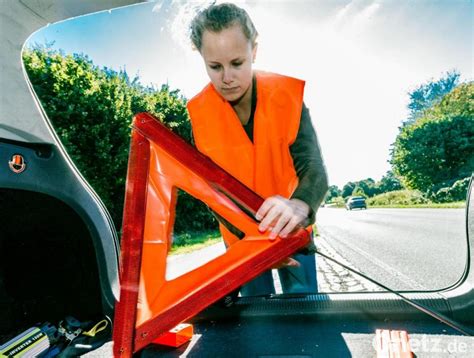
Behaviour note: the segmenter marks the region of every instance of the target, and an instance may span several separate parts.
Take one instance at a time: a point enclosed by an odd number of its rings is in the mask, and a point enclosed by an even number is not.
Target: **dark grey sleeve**
[[[312,210],[309,219],[311,225],[315,220],[315,214],[321,203],[328,189],[328,180],[325,166],[322,157],[321,151],[315,130],[314,130],[308,109],[303,102],[303,106],[298,133],[295,141],[290,147],[290,151],[299,181],[299,183],[292,197],[303,201],[309,205]]]

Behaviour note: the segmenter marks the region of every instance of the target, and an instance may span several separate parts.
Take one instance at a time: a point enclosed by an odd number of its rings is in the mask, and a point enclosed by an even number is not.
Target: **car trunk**
[[[97,263],[90,235],[85,225],[78,215],[67,205],[59,200],[48,195],[29,191],[8,189],[2,188],[0,192],[0,211],[1,225],[0,248],[0,311],[2,315],[0,322],[0,334],[8,334],[40,322],[48,321],[54,323],[68,315],[84,318],[99,314],[102,308]]]

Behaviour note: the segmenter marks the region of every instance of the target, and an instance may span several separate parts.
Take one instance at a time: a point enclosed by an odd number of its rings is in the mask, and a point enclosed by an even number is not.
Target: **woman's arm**
[[[311,209],[308,225],[314,223],[315,219],[315,214],[321,203],[328,189],[328,180],[325,166],[323,160],[320,147],[315,130],[314,130],[308,109],[303,102],[303,106],[299,130],[295,142],[291,145],[290,150],[297,175],[299,179],[299,183],[291,198],[300,200],[306,203]]]
[[[290,199],[287,199],[278,195],[267,198],[257,212],[256,218],[261,221],[258,229],[262,232],[270,230],[269,238],[273,239],[278,236],[285,237],[295,229],[298,225],[307,226],[315,222],[315,214],[327,191],[328,187],[328,180],[317,137],[310,118],[309,111],[303,103],[303,106],[298,133],[294,143],[290,146],[290,152],[292,156],[294,165],[299,181],[297,188]]]

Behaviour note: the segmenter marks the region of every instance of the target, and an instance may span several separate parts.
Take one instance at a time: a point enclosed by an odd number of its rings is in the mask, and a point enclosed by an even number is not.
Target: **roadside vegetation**
[[[336,186],[331,186],[325,200],[326,207],[344,207],[349,196],[364,196],[367,200],[367,204],[372,207],[434,207],[455,208],[464,207],[468,187],[471,175],[474,171],[474,82],[459,83],[460,74],[453,70],[437,81],[431,81],[421,85],[409,93],[409,116],[402,124],[391,148],[391,157],[389,161],[393,168],[378,182],[370,178],[345,184],[341,190]]]
[[[436,203],[431,201],[424,196],[423,193],[417,190],[411,190],[403,189],[405,190],[394,191],[378,195],[368,199],[366,203],[370,206],[385,207],[392,207],[403,208],[407,207],[416,208],[460,208],[465,206],[465,201],[453,201]]]
[[[23,54],[23,61],[30,80],[41,103],[68,153],[80,171],[101,198],[112,216],[116,229],[120,231],[121,226],[132,119],[135,113],[148,112],[154,115],[188,142],[191,142],[191,127],[186,108],[186,99],[181,95],[179,90],[172,90],[167,84],[157,88],[140,84],[138,77],[131,79],[126,72],[97,67],[86,55],[81,54],[67,55],[47,45],[26,49]],[[217,232],[217,223],[214,217],[204,204],[181,190],[178,194],[174,231],[177,236],[187,232]]]
[[[213,232],[199,232],[185,233],[179,234],[174,237],[173,244],[169,253],[172,255],[176,255],[189,253],[203,248],[212,245],[222,242],[222,238],[220,232],[215,231]]]
[[[26,71],[40,101],[68,153],[78,168],[106,205],[119,232],[121,227],[131,125],[134,114],[148,111],[191,144],[191,127],[186,108],[187,99],[176,89],[172,89],[166,84],[158,88],[141,84],[138,77],[130,78],[125,71],[116,71],[96,66],[85,54],[68,55],[53,49],[49,45],[37,46],[24,50],[23,59]],[[431,81],[421,85],[409,93],[409,116],[402,124],[391,148],[391,169],[378,182],[371,178],[346,183],[341,189],[334,185],[330,187],[324,205],[332,207],[343,207],[350,196],[366,196],[369,207],[463,207],[469,181],[474,168],[474,83],[459,83],[460,73],[453,71],[436,81]],[[206,206],[183,191],[178,191],[172,254],[181,253],[221,241],[216,220]]]

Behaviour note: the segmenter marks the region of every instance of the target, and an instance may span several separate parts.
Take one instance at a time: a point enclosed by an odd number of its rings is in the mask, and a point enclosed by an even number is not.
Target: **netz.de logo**
[[[26,163],[23,156],[19,154],[14,154],[9,162],[9,166],[12,171],[17,174],[23,172],[26,168]]]
[[[450,357],[472,357],[472,352],[474,352],[474,342],[469,337],[441,336],[422,334],[414,337],[410,337],[407,341],[403,340],[391,339],[387,345],[383,346],[379,338],[375,336],[372,342],[372,345],[376,351],[384,353],[392,352],[405,353],[411,352],[415,354],[420,353],[436,353],[449,354]]]

